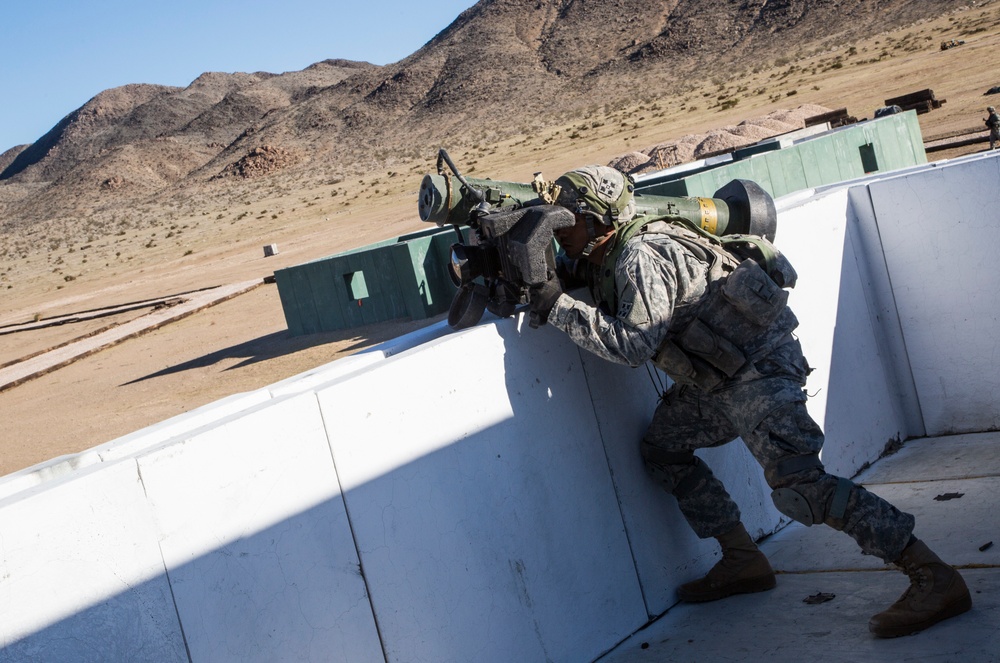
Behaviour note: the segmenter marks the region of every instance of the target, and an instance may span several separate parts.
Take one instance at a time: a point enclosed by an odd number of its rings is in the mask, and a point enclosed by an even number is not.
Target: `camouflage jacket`
[[[792,340],[790,333],[798,323],[783,301],[774,319],[759,326],[751,324],[718,293],[739,261],[727,258],[728,268],[723,271],[707,262],[703,251],[700,256],[691,247],[692,243],[706,243],[697,234],[672,226],[661,234],[651,225],[651,231],[633,237],[622,247],[616,261],[611,250],[606,255],[605,264],[593,268],[590,278],[596,306],[563,294],[556,302],[548,318],[549,323],[565,332],[577,345],[607,360],[633,366],[655,358],[661,366],[662,351],[688,329],[704,320],[720,337],[734,339],[749,359],[737,375],[731,372],[724,379],[728,381],[782,375],[804,380],[805,363],[797,344],[785,352],[798,356],[777,357],[777,366],[761,360]],[[613,274],[613,293],[601,291],[599,276]],[[683,378],[664,368],[673,380],[683,382]]]
[[[600,270],[613,269],[619,304],[614,314],[599,308],[603,302],[599,292],[594,292],[596,306],[563,294],[559,297],[548,318],[548,323],[562,330],[579,346],[607,360],[636,367],[653,357],[667,336],[676,308],[682,309],[697,303],[706,292],[708,285],[708,266],[666,235],[644,235],[631,239],[614,265],[601,265]]]

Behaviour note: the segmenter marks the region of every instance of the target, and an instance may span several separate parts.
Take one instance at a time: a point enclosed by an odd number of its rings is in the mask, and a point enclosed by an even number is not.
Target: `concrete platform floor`
[[[760,544],[779,574],[776,590],[703,604],[680,604],[598,660],[602,663],[696,663],[827,661],[862,662],[981,663],[1000,662],[1000,432],[919,439],[908,443],[897,453],[881,460],[855,480],[916,517],[916,534],[949,563],[960,569],[973,595],[973,610],[913,636],[881,640],[868,633],[868,617],[894,602],[907,587],[907,577],[875,558],[863,556],[850,537],[826,527],[806,527],[794,522]],[[809,604],[803,600],[820,593],[833,595],[831,601]]]

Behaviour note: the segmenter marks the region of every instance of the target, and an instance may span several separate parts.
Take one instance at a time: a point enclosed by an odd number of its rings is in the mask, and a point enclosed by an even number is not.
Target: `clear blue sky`
[[[170,3],[135,0],[4,0],[0,12],[0,153],[16,145],[34,142],[64,117],[103,90],[135,82],[185,87],[203,72],[282,72],[300,70],[323,59],[338,58],[388,64],[402,59],[425,44],[476,0],[174,0]]]

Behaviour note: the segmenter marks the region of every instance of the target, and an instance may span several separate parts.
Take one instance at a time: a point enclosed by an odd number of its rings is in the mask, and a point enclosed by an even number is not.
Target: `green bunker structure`
[[[454,227],[436,227],[276,271],[275,279],[289,332],[298,335],[341,330],[402,318],[417,320],[434,317],[448,310],[457,289],[449,275],[450,248],[457,238]],[[655,196],[707,197],[734,179],[752,180],[774,198],[798,191],[858,178],[870,173],[902,169],[928,162],[915,111],[909,111],[816,133],[807,129],[780,135],[710,159],[636,177],[636,193]]]
[[[288,328],[293,336],[352,328],[402,318],[417,320],[433,317],[447,310],[456,289],[447,273],[451,245],[457,238],[454,230],[437,227],[368,245],[361,248],[275,271],[275,279]]]

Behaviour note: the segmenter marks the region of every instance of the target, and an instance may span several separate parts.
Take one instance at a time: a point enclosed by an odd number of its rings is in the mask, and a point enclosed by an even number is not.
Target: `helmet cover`
[[[587,211],[596,214],[605,225],[616,227],[632,219],[635,215],[635,205],[633,195],[634,185],[630,179],[616,169],[606,166],[592,165],[569,171],[555,181],[562,188],[556,203],[575,212]]]

